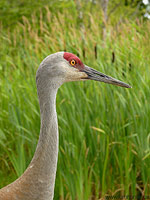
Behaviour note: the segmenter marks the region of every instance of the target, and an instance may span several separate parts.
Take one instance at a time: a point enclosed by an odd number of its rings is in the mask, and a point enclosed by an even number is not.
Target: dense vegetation
[[[64,85],[59,89],[57,97],[57,109],[59,124],[59,131],[60,135],[59,144],[59,155],[57,175],[55,191],[55,199],[83,200],[94,199],[99,199],[107,195],[135,195],[141,198],[150,194],[150,97],[150,80],[149,76],[150,72],[150,58],[149,54],[150,50],[150,22],[134,18],[134,20],[126,19],[119,21],[119,11],[111,15],[109,22],[106,25],[107,33],[105,38],[102,37],[103,21],[103,15],[98,5],[94,4],[81,5],[83,17],[79,18],[79,10],[74,1],[66,2],[63,1],[59,4],[49,4],[40,9],[35,6],[35,11],[23,16],[17,14],[17,20],[12,25],[5,21],[1,22],[0,44],[0,106],[1,110],[0,115],[0,188],[11,182],[21,175],[28,165],[34,153],[39,134],[40,122],[39,106],[36,92],[35,77],[36,71],[41,61],[49,54],[59,51],[66,51],[75,53],[88,65],[132,85],[132,89],[121,88],[92,81],[82,82],[68,83]],[[122,12],[120,8],[120,16]],[[114,19],[116,15],[116,22]]]

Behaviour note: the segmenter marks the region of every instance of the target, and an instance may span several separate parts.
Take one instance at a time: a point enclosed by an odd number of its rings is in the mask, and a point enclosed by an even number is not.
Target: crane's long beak
[[[89,77],[83,79],[88,79],[97,81],[104,82],[106,83],[115,85],[128,88],[131,88],[131,86],[123,82],[111,77],[100,72],[85,65],[84,68],[85,69],[80,70],[83,72],[87,74],[88,76]]]

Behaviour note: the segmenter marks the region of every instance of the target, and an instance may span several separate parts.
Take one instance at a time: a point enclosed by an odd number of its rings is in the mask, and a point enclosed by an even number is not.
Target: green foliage
[[[94,12],[101,13],[101,17],[98,19],[101,26],[103,26],[103,12],[101,12],[103,3],[104,0],[96,0],[92,1],[88,0],[75,0],[77,1],[71,0],[36,0],[1,0],[0,3],[0,21],[3,26],[3,28],[7,29],[9,28],[13,29],[16,25],[19,22],[23,22],[22,16],[24,16],[28,18],[30,23],[32,21],[32,17],[31,17],[36,11],[36,17],[40,19],[40,12],[42,11],[44,18],[45,16],[45,7],[49,6],[49,9],[52,14],[52,16],[57,16],[57,13],[61,13],[66,9],[68,9],[70,15],[71,14],[76,16],[77,15],[81,16],[77,19],[78,24],[82,23],[83,18],[86,19],[86,15],[94,13]],[[132,20],[138,17],[144,16],[144,14],[146,11],[146,7],[142,4],[142,0],[128,0],[123,1],[121,0],[109,0],[108,7],[107,16],[108,14],[108,19],[111,23],[112,24],[120,23],[126,19],[132,19]]]
[[[149,65],[150,59],[147,55],[150,50],[150,23],[137,20],[133,22],[127,21],[119,25],[114,28],[111,24],[107,24],[107,35],[104,42],[101,38],[102,30],[98,20],[102,17],[101,12],[97,9],[91,14],[85,10],[86,15],[83,17],[84,28],[79,28],[78,11],[74,2],[70,1],[72,11],[63,9],[55,15],[53,11],[47,6],[42,10],[34,13],[29,21],[27,17],[22,18],[23,23],[18,23],[12,31],[3,29],[0,36],[0,55],[1,59],[0,68],[0,105],[1,109],[0,118],[0,186],[2,187],[19,177],[28,165],[34,153],[39,134],[40,122],[39,106],[36,92],[35,77],[36,71],[41,61],[48,55],[55,52],[64,50],[78,54],[84,63],[100,71],[124,81],[132,85],[132,89],[121,88],[92,81],[82,82],[66,83],[59,89],[57,97],[57,111],[58,115],[60,139],[59,144],[59,155],[57,175],[55,191],[55,199],[76,199],[81,200],[94,199],[98,199],[107,195],[137,195],[142,198],[145,195],[149,195],[150,185],[150,170],[149,166],[150,160],[150,93],[149,88],[150,82],[149,78],[150,70]]]

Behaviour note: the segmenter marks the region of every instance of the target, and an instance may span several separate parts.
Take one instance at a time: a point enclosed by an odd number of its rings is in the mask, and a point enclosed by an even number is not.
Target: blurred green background
[[[59,51],[66,51],[74,53],[80,57],[84,63],[98,70],[132,85],[132,89],[121,88],[92,81],[83,82],[67,83],[59,89],[57,97],[57,109],[59,125],[59,154],[57,174],[55,189],[55,200],[98,200],[110,195],[133,195],[142,199],[150,194],[150,24],[149,15],[150,5],[149,1],[131,0],[67,0],[56,1],[52,0],[10,0],[0,0],[0,7],[0,188],[13,181],[24,172],[30,162],[35,150],[40,130],[40,121],[39,106],[36,89],[35,78],[36,71],[40,63],[47,55]]]

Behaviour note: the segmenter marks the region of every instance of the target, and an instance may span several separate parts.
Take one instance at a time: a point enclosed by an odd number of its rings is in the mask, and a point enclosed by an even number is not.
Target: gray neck
[[[53,199],[55,180],[57,166],[58,150],[58,126],[57,122],[56,105],[56,97],[57,89],[54,89],[54,87],[50,86],[43,90],[38,89],[38,93],[40,106],[41,118],[41,126],[39,139],[37,147],[33,158],[29,167],[29,168],[34,170],[34,175],[36,183],[39,182],[39,188],[37,188],[37,193],[39,189],[40,194],[43,192],[46,200],[48,199],[49,200]]]
[[[54,195],[54,189],[56,173],[57,166],[58,150],[58,129],[56,109],[56,99],[57,87],[52,84],[42,84],[44,80],[41,82],[37,80],[37,87],[39,99],[41,116],[41,126],[39,139],[37,147],[33,158],[29,166],[25,171],[24,174],[11,184],[3,188],[4,194],[7,193],[9,198],[7,199],[18,200],[30,200],[28,199],[37,200],[52,200]]]

